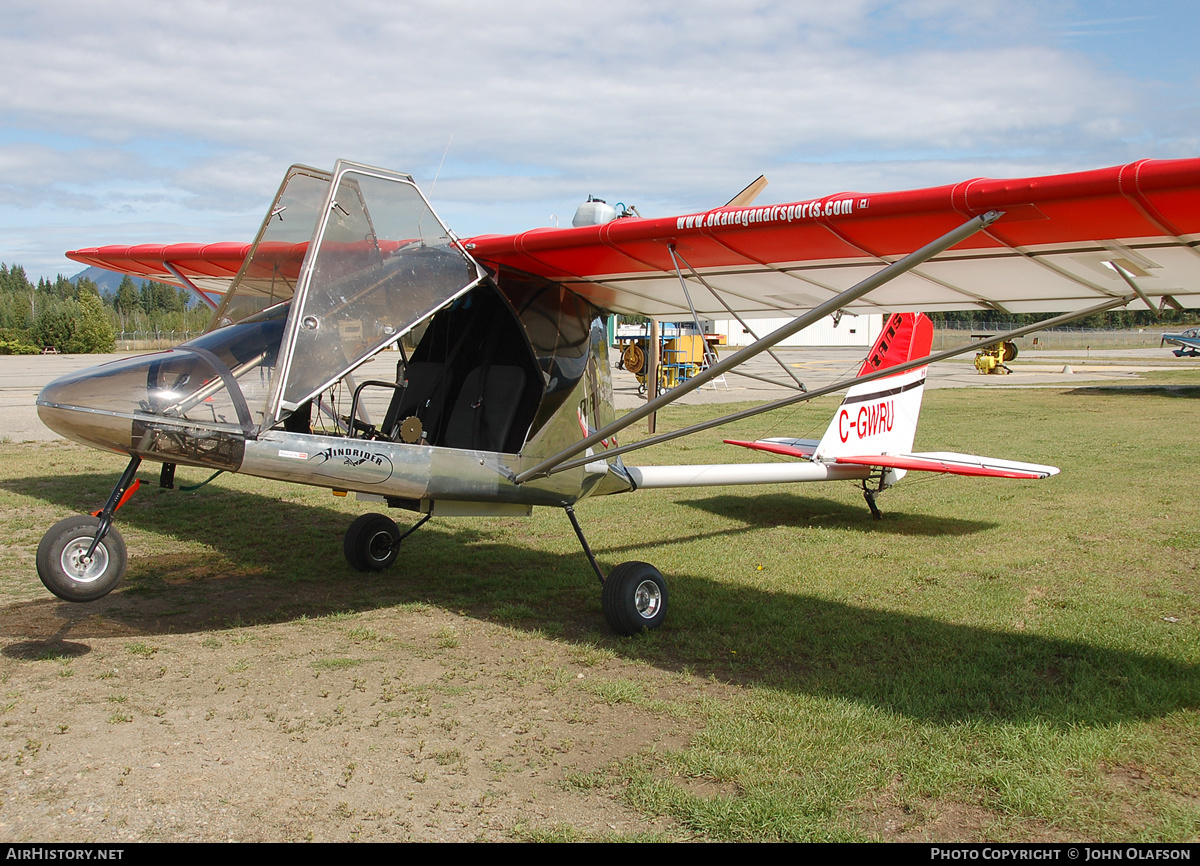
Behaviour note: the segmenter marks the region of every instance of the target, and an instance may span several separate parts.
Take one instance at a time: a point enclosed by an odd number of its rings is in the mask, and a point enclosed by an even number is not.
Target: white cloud
[[[235,227],[247,238],[288,163],[300,161],[328,168],[338,155],[409,171],[428,187],[448,140],[453,140],[433,199],[444,216],[462,234],[546,224],[552,211],[568,222],[575,204],[590,192],[672,212],[712,206],[765,170],[773,200],[796,199],[877,180],[890,187],[952,181],[992,166],[1010,166],[1015,174],[1086,167],[1126,159],[1131,142],[1150,149],[1132,155],[1173,155],[1196,141],[1176,115],[1168,126],[1184,144],[1156,135],[1155,88],[1103,71],[1078,49],[1065,49],[1038,26],[1046,4],[989,1],[961,6],[948,0],[760,3],[511,3],[325,2],[15,2],[0,38],[0,112],[8,138],[0,137],[0,230],[20,228],[30,272],[57,258],[61,233],[40,230],[48,246],[34,254],[37,225],[78,224],[82,234],[67,246],[93,245],[95,233],[131,232],[136,215],[183,234],[166,237],[122,236],[126,241],[218,240],[207,232]],[[1074,7],[1061,3],[1052,8],[1057,21]]]

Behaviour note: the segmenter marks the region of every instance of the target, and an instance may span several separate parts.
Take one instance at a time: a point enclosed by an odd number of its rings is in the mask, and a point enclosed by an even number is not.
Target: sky
[[[874,192],[939,185],[978,176],[1018,177],[1088,169],[1141,159],[1200,157],[1200,18],[1187,0],[972,0],[788,0],[784,2],[461,0],[452,4],[401,0],[159,0],[6,0],[0,43],[0,261],[22,265],[33,279],[81,270],[63,251],[101,244],[250,241],[288,165],[302,163],[329,170],[339,157],[411,173],[445,222],[461,236],[566,224],[588,195],[635,205],[643,216],[670,216],[720,206],[761,173],[771,181],[758,203],[789,202],[845,191]]]

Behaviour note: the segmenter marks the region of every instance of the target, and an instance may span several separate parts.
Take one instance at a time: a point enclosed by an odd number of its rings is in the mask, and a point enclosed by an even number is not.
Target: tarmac
[[[1174,356],[1169,348],[1077,350],[1042,350],[1026,352],[1008,365],[1013,372],[1006,375],[982,375],[975,369],[973,353],[931,365],[927,380],[927,388],[968,388],[1059,387],[1085,381],[1135,382],[1143,373],[1182,369],[1200,370],[1200,359],[1181,359]],[[814,347],[776,350],[776,354],[799,378],[809,391],[852,378],[857,372],[866,354],[862,347]],[[695,404],[777,400],[795,391],[794,386],[772,385],[732,373],[726,375],[723,383],[707,384],[679,399],[682,404]],[[644,402],[634,377],[624,371],[613,370],[614,400],[618,409],[632,409]],[[786,383],[789,377],[769,355],[761,354],[740,367],[745,373]],[[722,352],[722,360],[734,351]]]
[[[1007,375],[980,375],[973,366],[973,354],[936,364],[930,367],[927,388],[965,388],[1059,387],[1084,382],[1135,383],[1144,373],[1174,370],[1200,371],[1200,358],[1176,358],[1169,348],[1099,349],[1084,350],[1048,350],[1024,351],[1010,366],[1013,372]],[[14,442],[50,441],[61,438],[39,422],[35,402],[42,387],[61,375],[130,356],[126,354],[85,355],[0,356],[0,440]],[[795,384],[769,355],[763,354],[747,362],[741,369],[748,374],[786,384],[772,384],[732,373],[679,398],[682,404],[713,404],[737,402],[767,402],[796,392]],[[776,353],[810,391],[854,376],[866,352],[861,347],[777,349]],[[626,371],[613,369],[614,399],[618,410],[635,408],[644,403],[635,377]],[[356,379],[394,379],[397,356],[387,351],[355,372]]]

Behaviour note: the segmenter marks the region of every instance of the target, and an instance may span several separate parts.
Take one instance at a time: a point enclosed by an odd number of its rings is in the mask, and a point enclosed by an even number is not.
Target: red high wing
[[[683,217],[619,220],[600,226],[565,229],[535,229],[515,235],[469,238],[477,257],[547,276],[595,277],[672,268],[665,244],[674,241],[680,249],[694,248],[688,262],[699,269],[775,262],[903,256],[972,216],[992,210],[1005,210],[1004,230],[976,236],[960,245],[960,249],[997,249],[1088,241],[1101,237],[1177,237],[1200,233],[1200,159],[1165,161],[1145,160],[1122,166],[1064,175],[1011,180],[978,178],[943,187],[875,194],[848,192],[793,204],[718,209]],[[834,213],[840,201],[851,210]],[[768,212],[749,222],[755,212]]]
[[[726,207],[680,217],[618,220],[601,226],[533,230],[517,234],[468,238],[466,246],[484,265],[509,267],[559,280],[603,308],[664,318],[691,318],[667,249],[670,244],[741,314],[777,317],[810,308],[976,215],[993,209],[1006,212],[1000,221],[944,254],[845,308],[850,311],[993,309],[1002,312],[1059,312],[1082,308],[1130,290],[1111,262],[1130,273],[1155,303],[1166,294],[1185,307],[1200,306],[1200,159],[1141,162],[1074,174],[1010,180],[976,179],[937,188],[876,194],[842,193],[804,202],[756,207]],[[86,248],[67,255],[86,264],[174,282],[168,263],[205,290],[227,287],[248,251],[248,244],[178,245]],[[691,294],[700,316],[725,319],[725,309],[698,284]],[[288,251],[285,270],[299,268],[303,244]]]
[[[668,251],[670,244],[741,312],[773,316],[811,307],[974,216],[994,209],[1006,212],[999,222],[911,273],[846,308],[852,311],[991,309],[1012,312],[1069,311],[1130,291],[1117,272],[1104,263],[1114,260],[1145,282],[1140,286],[1152,297],[1170,294],[1185,306],[1200,306],[1200,258],[1195,249],[1200,230],[1200,159],[1140,162],[1075,174],[1012,180],[974,179],[950,186],[880,194],[844,193],[792,204],[714,209],[703,213],[663,219],[622,219],[599,226],[564,229],[536,229],[515,235],[474,237],[466,243],[477,259],[562,280],[604,308],[665,318],[689,315]],[[723,319],[728,314],[701,288],[691,292],[701,315]]]
[[[211,277],[224,280],[227,285],[234,278],[241,267],[250,247],[249,243],[224,242],[211,244],[178,243],[169,245],[145,244],[130,246],[113,245],[80,249],[66,253],[67,257],[84,264],[155,280],[176,282],[175,277],[164,265],[168,263],[178,268],[186,277],[198,279]]]

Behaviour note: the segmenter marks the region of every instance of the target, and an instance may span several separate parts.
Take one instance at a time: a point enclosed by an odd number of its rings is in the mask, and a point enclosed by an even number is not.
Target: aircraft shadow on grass
[[[777,526],[842,529],[881,535],[950,536],[965,535],[997,527],[997,523],[889,511],[882,522],[871,520],[865,508],[820,497],[778,493],[763,495],[720,495],[697,499],[678,499],[673,505],[698,509],[726,519],[740,521],[742,525],[703,532],[681,533],[677,523],[669,536],[625,545],[596,543],[596,553],[612,556],[631,551],[644,551],[648,545],[658,548],[689,544],[717,537],[730,538]]]
[[[1200,399],[1200,385],[1147,384],[1149,385],[1101,385],[1083,386],[1063,392],[1068,396],[1116,396],[1139,397],[1151,396],[1193,399]]]
[[[135,550],[124,585],[102,600],[79,606],[49,597],[0,607],[0,652],[14,660],[87,653],[89,639],[216,630],[418,602],[460,610],[485,621],[515,622],[492,613],[502,605],[529,612],[515,626],[560,631],[559,640],[595,642],[601,617],[594,577],[580,551],[559,554],[494,539],[512,531],[452,523],[424,529],[405,542],[396,565],[388,572],[363,576],[344,563],[338,541],[350,516],[343,512],[227,488],[212,488],[205,496],[153,495],[131,501],[118,517],[125,527],[210,546],[215,550],[157,555]],[[1063,727],[1154,718],[1200,706],[1200,667],[1149,654],[1074,640],[949,623],[930,617],[864,607],[800,593],[770,592],[693,573],[671,575],[672,619],[648,640],[600,637],[616,653],[653,661],[659,667],[741,683],[762,682],[798,693],[854,701],[917,719],[949,724],[966,721],[1029,722]],[[9,479],[3,488],[68,508],[82,509],[80,489],[103,488],[106,478],[95,476]],[[696,505],[722,515],[740,514],[754,497],[715,496]],[[777,525],[784,516],[802,513],[804,503],[786,506],[787,496],[771,494],[766,507],[783,510],[758,525]],[[231,515],[253,515],[254,534],[230,527]],[[838,505],[820,503],[838,525],[851,519]],[[596,553],[609,566],[618,550],[600,545]],[[8,580],[36,580],[32,570]],[[728,647],[741,650],[735,664]]]
[[[730,519],[741,521],[755,528],[784,526],[844,529],[875,534],[891,534],[911,536],[960,536],[996,528],[999,523],[918,513],[914,514],[887,510],[887,498],[880,499],[880,504],[884,511],[884,520],[873,521],[861,500],[857,503],[840,502],[821,497],[782,493],[756,495],[721,494],[679,500],[678,504]]]

